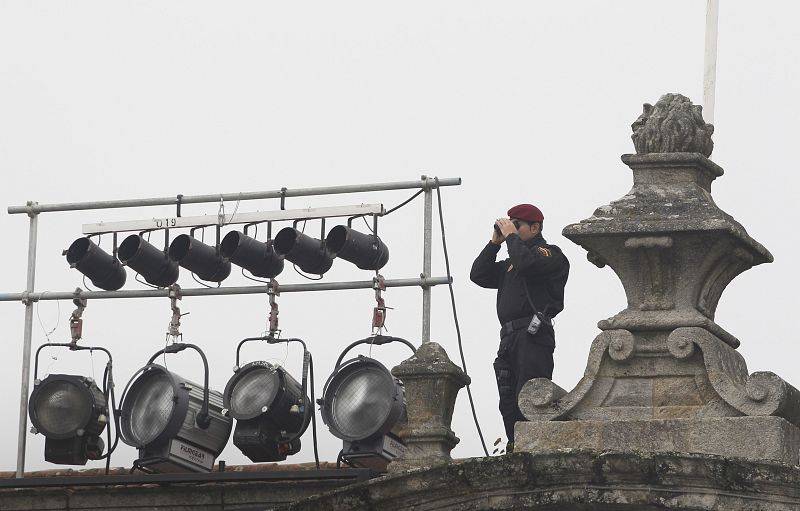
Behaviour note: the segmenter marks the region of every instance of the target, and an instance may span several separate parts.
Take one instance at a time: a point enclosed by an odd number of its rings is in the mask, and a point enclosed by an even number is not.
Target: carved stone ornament
[[[407,404],[407,424],[398,434],[407,446],[405,452],[389,464],[388,471],[394,473],[415,468],[428,467],[451,462],[450,452],[459,441],[451,428],[453,414],[456,398],[460,389],[470,383],[470,378],[448,358],[446,351],[438,344],[434,342],[422,343],[413,356],[392,369],[392,374],[403,381],[406,390]]]
[[[637,154],[685,152],[694,152],[699,153],[707,157],[711,155],[713,148],[712,136],[714,129],[713,125],[704,122],[702,116],[702,107],[698,105],[693,105],[690,99],[679,94],[664,94],[654,106],[647,103],[643,104],[643,112],[631,126],[633,131],[632,137]]]
[[[768,372],[748,373],[744,359],[736,349],[741,342],[714,321],[716,307],[726,286],[740,273],[773,259],[768,250],[750,237],[742,225],[717,207],[711,196],[711,184],[724,170],[709,160],[713,127],[703,122],[700,108],[681,95],[667,94],[634,123],[634,141],[638,154],[621,157],[633,172],[633,188],[623,197],[597,209],[592,217],[564,228],[563,235],[586,249],[593,264],[610,267],[621,280],[627,296],[627,308],[598,324],[602,332],[592,343],[584,376],[569,393],[547,379],[530,380],[520,393],[520,408],[529,421],[516,424],[515,449],[536,452],[556,448],[625,449],[647,451],[680,451],[777,460],[797,464],[800,460],[800,392],[778,376]],[[753,442],[742,442],[749,432]]]

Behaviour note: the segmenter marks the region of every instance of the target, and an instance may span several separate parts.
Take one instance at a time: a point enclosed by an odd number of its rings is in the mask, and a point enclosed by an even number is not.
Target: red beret
[[[508,210],[508,214],[509,218],[513,218],[533,223],[534,222],[543,222],[544,216],[539,208],[530,204],[519,204]]]

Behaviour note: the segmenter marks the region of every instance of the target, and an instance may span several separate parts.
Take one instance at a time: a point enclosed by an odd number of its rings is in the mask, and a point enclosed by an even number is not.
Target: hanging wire
[[[89,354],[90,364],[92,375],[92,380],[96,382],[97,381],[95,371],[95,365],[93,355],[94,350],[90,349],[89,350]]]
[[[48,365],[45,369],[44,373],[45,377],[50,375],[50,371],[54,363],[55,364],[58,360],[58,356],[54,355],[50,355],[51,360]]]
[[[194,281],[199,284],[207,288],[213,288],[213,286],[209,285],[206,284],[200,281],[196,276],[194,272],[192,272],[191,275]],[[220,285],[216,286],[219,287],[219,286]]]
[[[86,277],[87,276],[83,275],[83,283],[84,289],[85,289],[91,292],[95,290],[90,287],[86,282]]]
[[[242,276],[250,280],[261,283],[265,284],[269,284],[269,281],[261,280],[251,275],[247,275],[244,268],[242,268],[241,271]]]
[[[319,275],[318,277],[314,278],[306,274],[299,269],[296,264],[293,264],[293,267],[296,273],[302,277],[308,279],[306,280],[317,281],[322,280],[323,276]]]
[[[401,208],[409,203],[414,199],[424,192],[424,189],[421,189],[418,191],[409,198],[403,202],[396,206],[386,211],[383,216],[385,216]]]
[[[455,327],[457,335],[459,351],[460,356],[464,373],[468,374],[465,360],[461,333],[458,319],[455,299],[451,276],[448,252],[447,249],[441,195],[438,177],[434,177],[436,184],[438,210],[439,214],[441,235],[447,275]],[[469,399],[472,414],[485,456],[489,457],[489,454],[477,416],[473,398],[469,383],[466,387]]]
[[[38,321],[41,327],[47,342],[50,342],[50,335],[54,333],[60,324],[60,300],[56,300],[57,306],[57,321],[55,326],[48,332],[40,316],[39,309],[41,301],[36,301],[36,313]],[[41,293],[42,297],[49,292],[45,291]]]
[[[315,385],[314,380],[313,358],[309,352],[310,387],[312,414],[311,418],[312,422],[312,435],[316,469],[320,469],[319,455],[318,451],[317,430],[316,413],[314,410],[315,397],[314,390]]]
[[[159,287],[151,284],[147,282],[140,278],[140,274],[136,272],[134,279],[138,282],[148,287],[156,289],[159,289]]]
[[[218,225],[222,226],[231,224],[239,208],[241,200],[241,191],[239,197],[236,202],[233,213],[231,214],[230,218],[226,223],[225,218],[225,209],[224,200],[220,196],[220,200],[218,212]]]
[[[367,228],[373,235],[375,234],[373,229],[370,225],[366,218],[366,216],[362,215],[361,217],[363,220]]]

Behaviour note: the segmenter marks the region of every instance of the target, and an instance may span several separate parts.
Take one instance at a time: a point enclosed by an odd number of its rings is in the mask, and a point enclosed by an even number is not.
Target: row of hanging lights
[[[141,234],[132,234],[125,238],[117,248],[115,243],[114,254],[108,254],[89,237],[77,238],[64,253],[69,264],[90,279],[94,286],[106,290],[118,290],[126,283],[125,266],[129,266],[153,286],[166,287],[178,281],[179,267],[185,268],[202,280],[219,283],[228,277],[233,263],[247,270],[256,277],[273,278],[282,273],[285,258],[305,273],[321,275],[330,269],[335,258],[344,259],[365,270],[379,270],[388,262],[389,250],[376,234],[364,234],[344,225],[337,225],[322,239],[312,238],[294,227],[285,227],[272,239],[262,242],[240,231],[230,231],[214,247],[194,238],[193,233],[179,235],[162,250],[152,244]]]

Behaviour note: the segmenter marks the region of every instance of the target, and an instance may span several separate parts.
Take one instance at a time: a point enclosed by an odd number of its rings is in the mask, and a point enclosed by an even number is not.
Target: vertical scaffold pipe
[[[33,313],[34,302],[30,299],[26,299],[25,306],[24,341],[22,362],[18,438],[17,464],[16,477],[20,478],[24,477],[28,412],[28,401],[32,335]],[[30,295],[34,291],[38,221],[38,213],[32,211],[28,213],[30,218],[28,258],[26,291]],[[29,207],[36,204],[29,202]]]
[[[431,277],[432,239],[432,201],[433,191],[431,185],[431,179],[424,175],[421,177],[424,182],[424,234],[423,257],[423,272],[422,279],[428,279]],[[430,286],[423,285],[422,324],[422,343],[426,343],[430,341],[431,301],[431,290]]]

